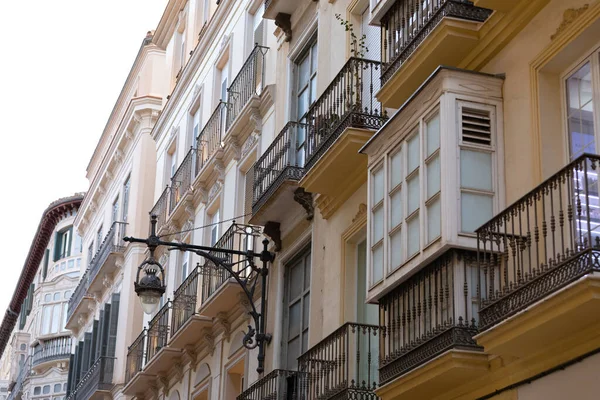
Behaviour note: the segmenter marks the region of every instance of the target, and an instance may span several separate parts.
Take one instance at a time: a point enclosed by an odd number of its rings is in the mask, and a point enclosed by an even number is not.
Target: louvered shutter
[[[56,232],[55,237],[54,250],[54,254],[53,261],[55,262],[60,259],[61,241],[62,235],[58,232]]]
[[[488,146],[492,146],[491,129],[491,116],[489,111],[485,110],[480,110],[472,108],[462,107],[461,123],[462,139],[463,143]]]
[[[99,318],[97,340],[95,350],[95,358],[97,359],[102,356],[103,356],[102,351],[102,343],[103,337],[102,332],[104,324],[104,311],[102,310],[101,309]]]
[[[80,380],[82,376],[81,373],[82,357],[83,347],[83,341],[79,341],[76,351],[76,358],[75,365],[76,363],[75,374],[74,387],[76,387]]]
[[[42,272],[42,279],[45,280],[47,276],[48,267],[49,261],[49,249],[46,249],[45,251],[44,262]]]
[[[90,348],[91,360],[92,360],[91,365],[96,361],[98,357],[97,352],[97,347],[99,332],[99,322],[98,320],[94,320],[93,325],[92,335],[91,350]]]
[[[80,376],[83,377],[89,369],[90,350],[91,346],[91,333],[87,332],[84,335],[83,349],[82,354],[82,360],[80,370]]]
[[[111,357],[115,357],[115,347],[117,335],[119,306],[120,298],[120,294],[112,294],[111,306],[110,315],[109,330],[107,351],[107,355]]]
[[[69,397],[72,390],[72,385],[74,366],[74,360],[75,358],[73,353],[69,357],[69,366],[68,373],[67,386],[66,395],[67,399]]]
[[[100,356],[107,356],[107,346],[109,333],[109,329],[110,313],[111,305],[106,303],[103,311],[104,315],[103,316],[103,324],[101,330],[100,354]]]
[[[34,292],[35,290],[35,285],[33,282],[30,286],[28,293],[26,305],[26,316],[29,316],[32,309]]]

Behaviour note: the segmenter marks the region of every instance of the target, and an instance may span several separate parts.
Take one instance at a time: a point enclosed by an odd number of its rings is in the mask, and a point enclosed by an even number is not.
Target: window
[[[56,233],[55,239],[54,256],[54,261],[70,256],[71,241],[72,231],[72,226],[65,228],[60,231]]]
[[[123,222],[127,222],[128,214],[128,209],[130,190],[130,176],[128,176],[123,186],[123,199],[122,216],[122,220]]]
[[[177,171],[177,162],[176,149],[174,146],[169,153],[167,158],[168,164],[168,168],[169,174],[168,178],[170,179],[174,176],[176,171]]]
[[[64,292],[64,299],[66,299],[66,300],[70,299],[71,295],[72,292],[69,290],[68,290]]]
[[[383,233],[384,219],[383,204],[384,182],[384,169],[380,168],[372,173],[371,188],[372,195],[371,220],[371,237],[372,269],[371,284],[374,284],[383,279]]]
[[[61,298],[61,293],[59,292],[55,292],[57,293],[54,293],[53,297],[53,301],[59,301]]]
[[[189,269],[189,252],[183,252],[182,258],[181,275],[181,282],[182,282],[187,278]]]
[[[264,24],[263,20],[264,8],[264,3],[261,3],[255,13],[249,16],[250,22],[249,26],[251,29],[247,36],[252,42],[248,44],[248,53],[250,53],[256,45],[263,46],[265,45],[264,34]]]
[[[74,233],[74,244],[73,248],[75,252],[75,254],[81,254],[83,250],[83,246],[82,239],[80,235],[76,233]]]
[[[58,384],[54,384],[53,392],[56,393],[61,392],[62,388],[62,386],[59,382]]]
[[[434,112],[436,113],[425,122],[425,158],[426,180],[426,195],[425,204],[427,225],[426,226],[426,243],[429,244],[438,238],[441,234],[441,173],[440,150],[440,119],[439,112]]]
[[[20,346],[20,350],[23,351],[25,351],[27,347],[26,344],[22,343]]]
[[[40,325],[40,331],[42,335],[57,333],[65,330],[68,302],[68,298],[66,298],[66,293],[61,292],[57,292],[52,296],[46,293],[44,304],[42,308],[42,315]],[[70,296],[70,290],[69,292],[69,298]]]
[[[101,225],[98,230],[97,232],[96,239],[96,251],[98,251],[103,241],[103,226]]]
[[[297,366],[297,358],[308,349],[310,297],[311,255],[311,251],[306,251],[298,257],[286,267],[285,285],[285,315],[283,323],[284,335],[284,368],[290,370],[296,370]]]
[[[49,293],[48,293],[44,295],[44,302],[47,303],[51,302],[52,300],[52,295]]]
[[[569,145],[569,153],[571,161],[586,152],[592,153],[596,153],[594,121],[594,108],[592,78],[592,60],[588,60],[571,74],[566,80],[567,118]]]
[[[38,386],[34,387],[34,389],[33,394],[36,395],[41,395],[41,387],[39,386]]]
[[[49,394],[51,389],[50,385],[44,385],[42,391],[43,394]]]
[[[210,246],[214,246],[219,239],[220,214],[218,208],[213,215],[211,217],[210,239]]]
[[[200,133],[201,123],[201,108],[199,105],[191,114],[192,136],[191,144],[192,143],[193,143],[193,147],[197,147],[197,143],[196,142],[198,137]]]
[[[296,119],[302,123],[307,123],[306,116],[309,108],[316,99],[317,67],[317,59],[318,47],[315,41],[296,63],[295,70],[296,74],[295,78],[296,110]],[[296,140],[296,161],[298,166],[304,166],[306,149],[306,137],[304,129],[298,129]]]
[[[111,220],[112,223],[116,222],[118,220],[119,212],[119,197],[117,196],[112,205]]]
[[[179,38],[180,48],[179,50],[180,54],[179,65],[181,69],[183,69],[186,63],[186,42],[185,38],[186,34],[185,30],[179,34]]]
[[[94,242],[91,242],[88,248],[88,255],[87,253],[88,261],[88,265],[90,265],[93,259],[94,253]]]

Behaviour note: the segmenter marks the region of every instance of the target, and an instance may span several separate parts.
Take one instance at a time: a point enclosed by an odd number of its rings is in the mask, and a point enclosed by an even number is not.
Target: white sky
[[[5,313],[43,211],[53,200],[87,190],[86,167],[145,35],[147,31],[155,29],[168,0],[59,0],[55,1],[41,0],[18,1],[2,0],[0,4],[0,37],[2,41],[0,60],[0,130],[2,137],[0,148],[0,177],[2,188],[0,199],[0,252],[3,256],[0,281],[0,321]]]

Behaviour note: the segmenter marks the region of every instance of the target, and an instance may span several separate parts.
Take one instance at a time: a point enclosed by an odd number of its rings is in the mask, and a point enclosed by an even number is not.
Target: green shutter
[[[120,298],[120,294],[113,294],[112,296],[110,313],[109,332],[107,352],[107,356],[114,357],[116,348],[115,346],[117,337],[118,321],[119,306]]]
[[[74,367],[74,361],[75,357],[72,353],[69,358],[69,366],[68,373],[67,388],[66,395],[67,399],[69,397],[72,390],[73,377]]]
[[[81,365],[82,359],[83,341],[79,341],[78,345],[76,349],[75,362],[75,372],[74,387],[76,387],[79,382],[81,378]]]
[[[99,321],[98,320],[94,320],[93,325],[92,338],[90,354],[91,354],[92,364],[96,361],[98,357],[97,354],[97,346],[99,331],[98,327],[99,323]]]
[[[42,279],[45,280],[47,276],[49,261],[49,249],[46,249],[45,251],[44,262],[42,272]]]
[[[104,313],[104,317],[103,324],[101,332],[100,355],[101,356],[107,356],[107,349],[109,334],[109,328],[111,304],[105,304]]]
[[[29,316],[31,312],[33,303],[33,298],[35,289],[35,285],[36,284],[32,283],[29,288],[25,304],[25,310],[26,316]]]

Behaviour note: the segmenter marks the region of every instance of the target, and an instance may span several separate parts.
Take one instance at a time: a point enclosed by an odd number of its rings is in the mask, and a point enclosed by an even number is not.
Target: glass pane
[[[461,228],[462,232],[472,232],[493,217],[493,200],[491,196],[469,193],[462,193],[461,198]]]
[[[400,224],[402,220],[402,211],[401,194],[401,190],[397,190],[390,198],[390,229],[394,228]]]
[[[372,251],[372,257],[372,284],[376,283],[383,279],[383,247],[384,246],[380,245]]]
[[[310,59],[307,55],[300,63],[298,67],[298,73],[299,71],[298,80],[299,88],[305,87],[308,82],[309,82],[310,74]]]
[[[407,204],[408,206],[407,215],[409,215],[419,208],[420,199],[420,195],[419,174],[417,173],[407,181],[407,192],[408,190],[407,199]]]
[[[427,165],[427,199],[430,198],[441,190],[441,177],[440,158],[438,154],[436,157],[430,160]]]
[[[289,314],[288,337],[290,338],[299,335],[301,331],[301,308],[302,304],[301,301],[298,301],[289,307]]]
[[[60,328],[61,328],[60,325],[62,321],[61,314],[61,304],[56,304],[53,306],[52,323],[51,332],[59,332]]]
[[[45,294],[44,299],[45,302],[50,302],[52,298],[52,295],[48,293],[49,294]]]
[[[300,341],[300,337],[298,337],[288,342],[287,351],[287,369],[295,370],[297,365],[297,359],[301,354]]]
[[[492,191],[492,168],[491,153],[486,153],[462,149],[460,153],[461,155],[460,165],[461,173],[461,187],[474,189]]]
[[[313,104],[316,100],[317,86],[317,82],[316,75],[311,81],[310,93],[309,100],[309,106]]]
[[[394,188],[401,183],[403,178],[402,173],[402,163],[401,152],[399,151],[390,157],[390,189]]]
[[[307,328],[309,325],[309,320],[310,300],[310,294],[304,295],[303,304],[302,328],[303,330]]]
[[[412,138],[408,140],[408,144],[407,149],[408,153],[407,155],[408,165],[407,174],[411,172],[416,169],[419,165],[420,161],[420,150],[419,135],[417,134],[412,137]]]
[[[315,43],[312,47],[311,53],[312,59],[312,72],[317,71],[317,63],[318,47],[318,43]]]
[[[435,239],[440,236],[441,232],[441,201],[439,196],[435,201],[431,202],[427,207],[427,243],[431,242]]]
[[[381,168],[372,175],[373,182],[372,185],[373,194],[372,196],[373,202],[372,206],[373,206],[383,199],[384,193],[384,176],[383,169]]]
[[[290,275],[290,279],[289,297],[290,301],[295,299],[301,294],[303,286],[303,274],[304,272],[302,267],[302,263],[297,263],[291,268]]]
[[[427,156],[428,157],[440,147],[440,124],[439,113],[432,118],[427,122]]]
[[[384,232],[384,207],[380,207],[373,212],[372,233],[373,231],[372,237],[373,245],[379,241],[383,238]]]
[[[308,350],[308,330],[302,334],[302,343],[301,354],[302,354]]]
[[[390,244],[391,264],[391,268],[394,269],[401,265],[402,259],[402,253],[401,248],[402,244],[401,237],[401,230],[394,232],[390,237]]]
[[[310,260],[310,256],[308,256],[305,260],[306,264],[304,267],[304,288],[305,290],[309,289],[310,285],[311,269]]]
[[[408,244],[407,249],[408,257],[412,256],[420,251],[420,231],[419,214],[410,219],[407,223],[407,233],[408,241],[407,239]]]
[[[568,129],[569,133],[571,160],[585,152],[595,152],[594,124],[593,119],[592,83],[591,74],[591,66],[589,61],[567,79]]]
[[[304,90],[299,94],[298,101],[298,107],[297,112],[298,118],[299,118],[303,117],[306,112],[307,112],[309,104],[309,92],[308,90]]]
[[[50,392],[50,385],[47,385],[43,386],[43,394],[49,394]]]

